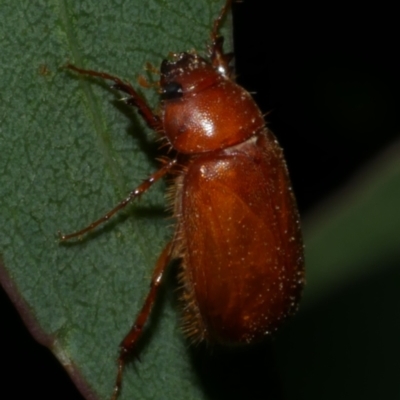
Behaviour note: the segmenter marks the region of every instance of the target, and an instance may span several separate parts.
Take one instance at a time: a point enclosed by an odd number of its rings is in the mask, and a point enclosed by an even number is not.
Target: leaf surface
[[[172,235],[172,221],[166,219],[164,194],[165,184],[159,183],[124,212],[82,241],[59,244],[56,231],[70,232],[82,228],[112,208],[146,177],[157,169],[155,134],[149,131],[136,112],[119,101],[120,95],[108,89],[108,83],[79,77],[61,68],[68,62],[78,66],[109,72],[133,83],[154,108],[157,104],[157,89],[141,89],[136,80],[140,73],[155,82],[160,78],[144,69],[148,61],[157,68],[168,53],[196,49],[205,56],[212,22],[218,14],[222,1],[94,1],[74,2],[62,1],[23,2],[2,4],[1,103],[0,161],[1,177],[0,247],[3,285],[10,294],[37,340],[51,348],[87,398],[109,399],[113,387],[119,343],[130,327],[147,293],[151,274],[159,253]],[[161,296],[142,345],[141,364],[129,363],[124,378],[124,387],[121,399],[152,399],[165,392],[171,398],[203,398],[195,374],[188,368],[189,358],[179,327],[173,291],[166,296]]]

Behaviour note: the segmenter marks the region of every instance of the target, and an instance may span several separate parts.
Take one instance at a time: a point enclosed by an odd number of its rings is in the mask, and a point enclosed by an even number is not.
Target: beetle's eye
[[[182,97],[183,94],[182,87],[179,83],[175,82],[170,82],[164,86],[162,90],[161,97],[162,100],[166,100],[178,98]]]

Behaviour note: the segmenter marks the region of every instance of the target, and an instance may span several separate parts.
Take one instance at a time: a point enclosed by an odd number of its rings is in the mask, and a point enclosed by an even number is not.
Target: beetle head
[[[181,97],[187,94],[196,93],[216,83],[221,77],[217,71],[204,59],[196,54],[185,53],[174,53],[171,60],[163,60],[161,67],[161,77],[160,81],[161,89],[161,99],[168,100]]]

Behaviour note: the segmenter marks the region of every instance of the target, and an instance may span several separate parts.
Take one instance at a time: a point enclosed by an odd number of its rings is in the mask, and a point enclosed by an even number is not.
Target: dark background
[[[399,60],[396,42],[400,32],[394,17],[394,10],[386,9],[381,4],[365,5],[353,9],[348,5],[337,3],[327,3],[319,8],[303,2],[287,5],[283,2],[268,2],[267,11],[255,1],[245,1],[235,6],[235,38],[236,62],[240,83],[250,91],[256,92],[255,97],[261,109],[266,112],[272,111],[266,118],[284,148],[300,209],[304,213],[341,187],[361,167],[399,136],[400,120],[399,111],[400,99]]]
[[[359,170],[390,144],[397,140],[400,126],[399,109],[400,69],[398,51],[399,29],[395,9],[386,9],[383,3],[363,4],[354,9],[347,4],[327,3],[312,6],[300,2],[289,4],[246,0],[234,7],[235,50],[238,82],[253,93],[263,112],[270,112],[266,119],[278,138],[285,152],[301,214],[306,215],[314,207],[344,185]],[[27,388],[31,396],[46,399],[77,399],[81,398],[64,371],[51,353],[35,342],[25,328],[11,303],[1,289],[0,296],[1,336],[0,349],[2,370],[1,381],[13,382],[16,391],[4,398],[27,398]],[[349,399],[344,392],[342,399]]]

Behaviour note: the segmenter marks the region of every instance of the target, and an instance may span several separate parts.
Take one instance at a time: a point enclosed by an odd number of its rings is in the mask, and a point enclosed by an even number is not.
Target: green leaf
[[[305,222],[306,256],[308,264],[308,287],[302,304],[306,307],[311,307],[323,297],[328,296],[354,280],[358,280],[362,277],[369,277],[384,271],[384,265],[390,260],[394,260],[400,257],[399,237],[400,217],[399,209],[400,193],[400,161],[399,157],[400,147],[397,143],[368,166],[343,189],[326,203],[309,215]]]
[[[60,245],[56,236],[57,231],[69,232],[80,229],[112,208],[146,177],[157,169],[155,134],[149,131],[135,112],[118,101],[118,97],[104,83],[79,77],[61,67],[69,62],[81,67],[110,72],[138,86],[136,79],[141,73],[156,82],[159,76],[143,69],[148,61],[157,68],[168,53],[197,49],[205,56],[212,24],[224,2],[220,0],[181,1],[158,1],[11,2],[1,5],[1,34],[2,40],[0,94],[1,98],[0,167],[2,174],[0,178],[0,247],[2,284],[7,289],[36,338],[52,350],[88,398],[92,392],[96,398],[110,399],[115,377],[119,343],[130,327],[147,293],[151,274],[158,255],[172,234],[171,221],[165,217],[164,183],[159,183],[121,215],[81,242]],[[151,399],[168,392],[168,398],[200,398],[204,396],[192,369],[186,343],[180,333],[173,292],[168,291],[158,302],[141,350],[142,363],[129,363],[125,373],[121,399]],[[157,104],[157,90],[140,90],[154,108]]]

